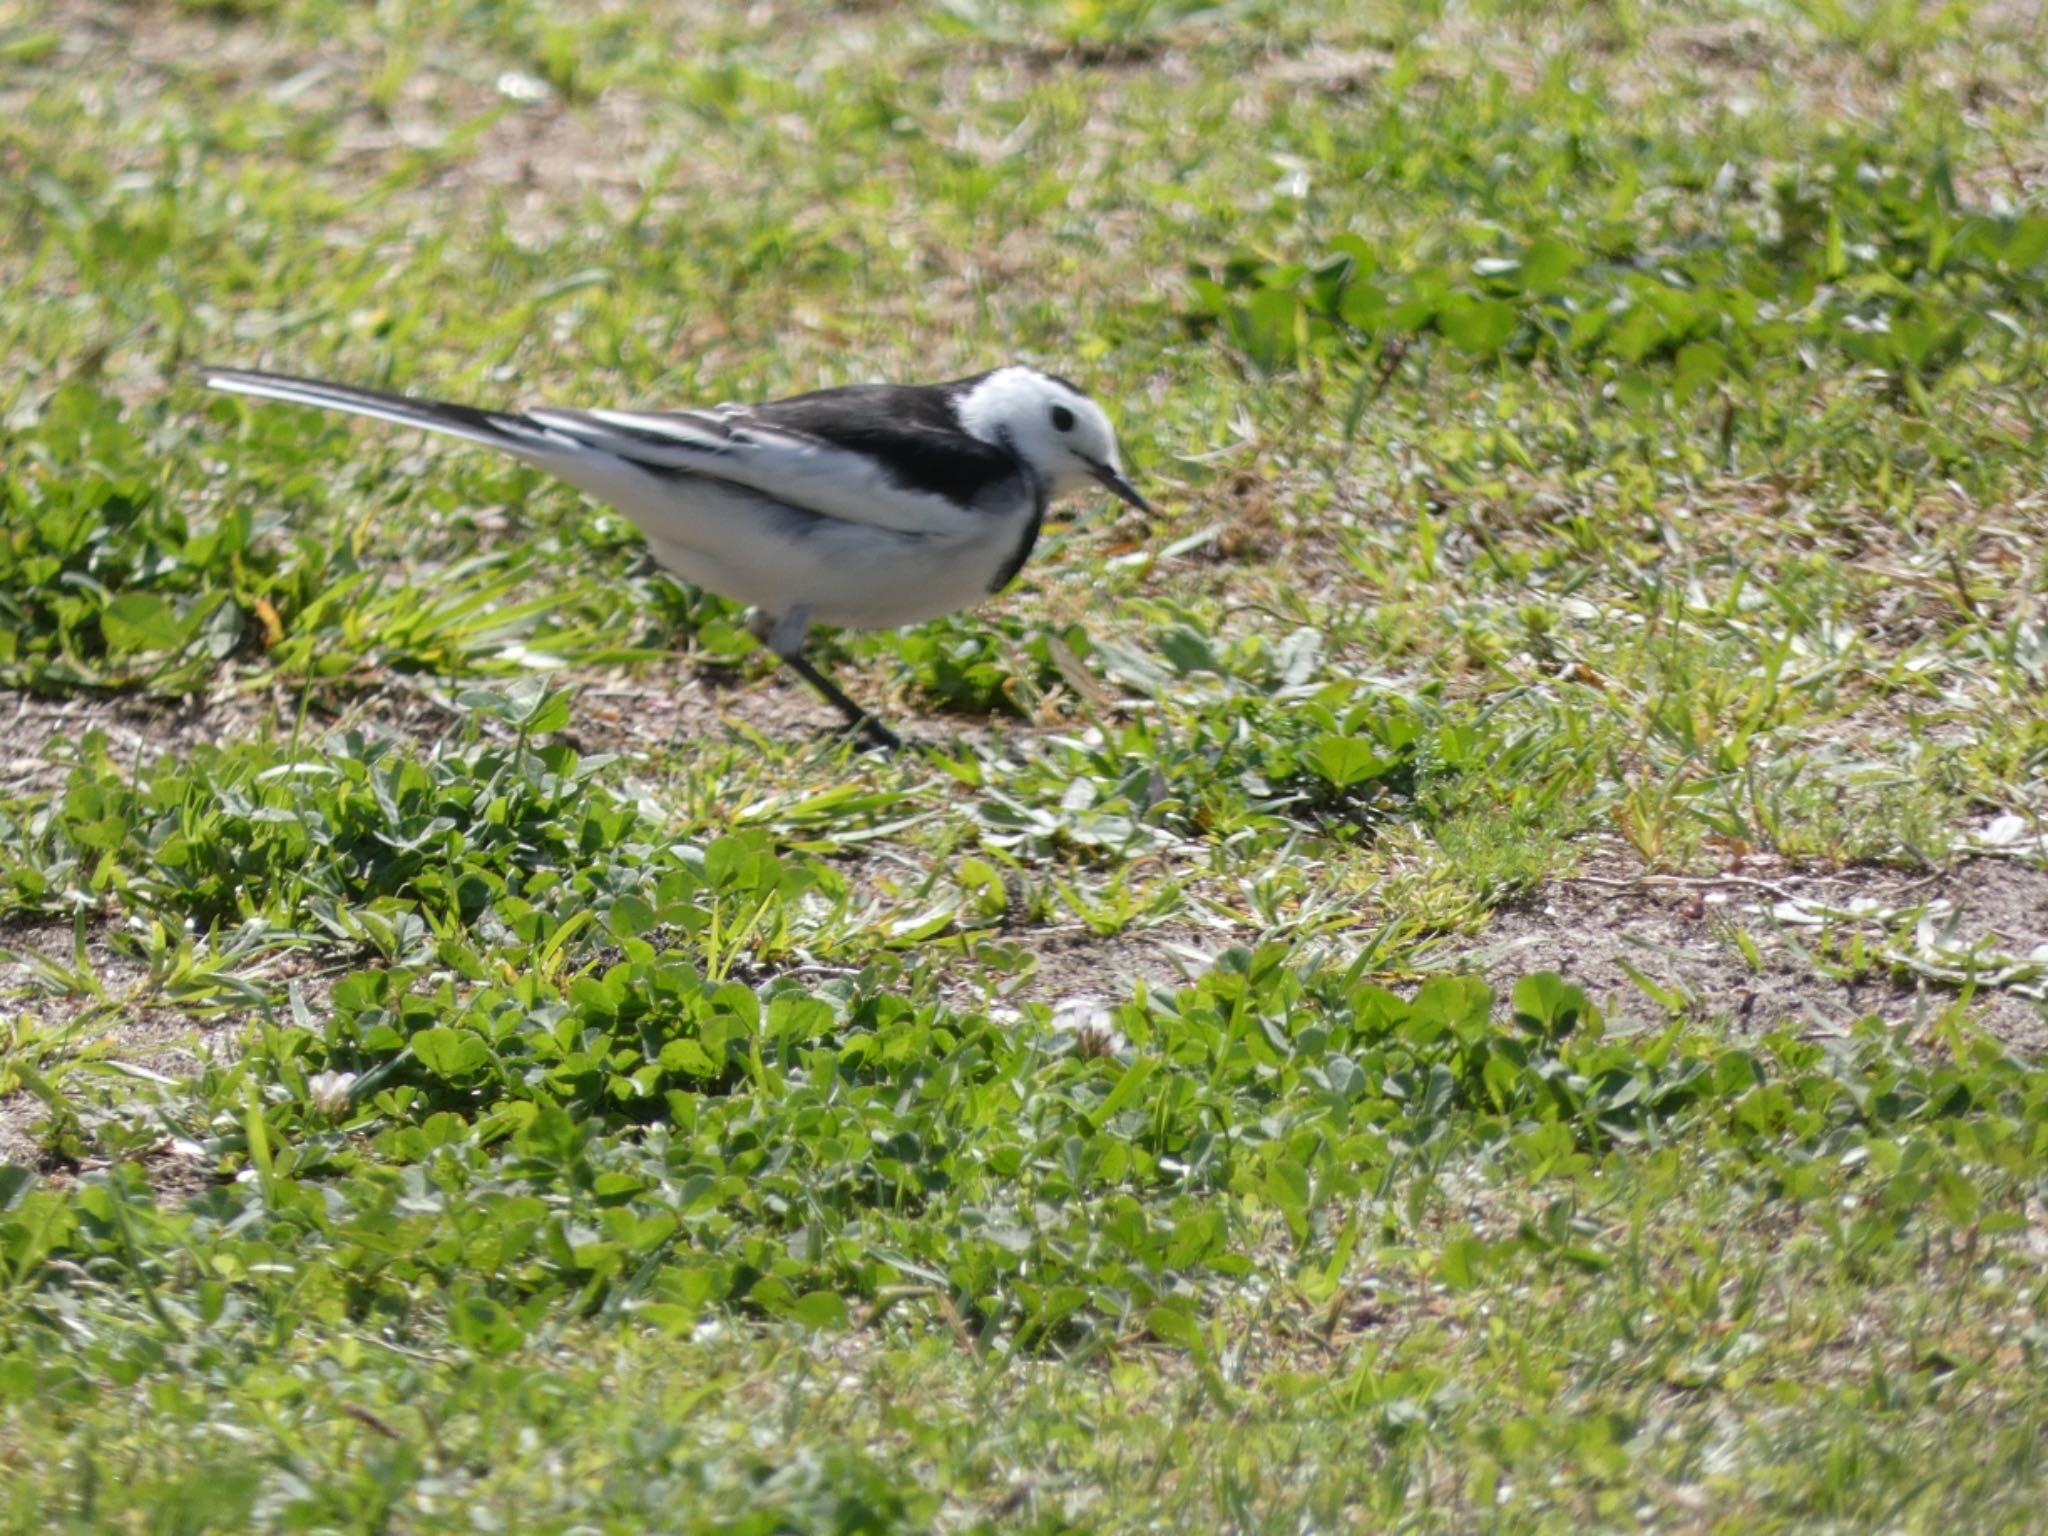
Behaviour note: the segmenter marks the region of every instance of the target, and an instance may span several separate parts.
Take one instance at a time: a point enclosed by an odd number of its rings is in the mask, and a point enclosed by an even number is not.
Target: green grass
[[[2038,160],[2048,35],[2021,7],[1884,5],[928,3],[812,12],[683,5],[27,4],[0,22],[0,674],[13,724],[0,770],[0,1506],[8,1530],[2027,1531],[2042,1503],[2048,852],[2047,480],[2048,205]],[[733,606],[652,572],[620,517],[492,456],[197,388],[195,363],[265,365],[460,396],[658,403],[973,371],[1015,356],[1072,373],[1104,399],[1158,517],[1073,505],[1002,599],[906,633],[828,637],[833,666],[920,744],[894,760],[853,754],[750,641]]]

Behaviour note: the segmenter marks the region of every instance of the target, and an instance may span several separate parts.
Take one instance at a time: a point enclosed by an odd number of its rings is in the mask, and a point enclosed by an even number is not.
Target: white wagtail
[[[874,744],[897,748],[898,738],[848,697],[803,654],[812,623],[871,629],[911,625],[972,604],[1008,585],[1030,555],[1051,497],[1098,483],[1141,510],[1151,510],[1122,472],[1114,431],[1101,409],[1074,384],[1027,367],[1009,366],[961,380],[931,385],[865,385],[822,390],[768,403],[668,412],[545,408],[504,412],[238,368],[204,370],[214,389],[387,420],[488,445],[549,472],[626,515],[643,532],[658,563],[700,588],[754,606],[753,632]]]

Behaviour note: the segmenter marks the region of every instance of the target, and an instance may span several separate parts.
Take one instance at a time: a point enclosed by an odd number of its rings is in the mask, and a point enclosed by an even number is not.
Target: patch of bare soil
[[[686,136],[657,105],[629,87],[614,86],[572,102],[499,51],[431,42],[412,61],[403,78],[379,92],[365,85],[376,61],[351,37],[316,40],[250,19],[214,15],[190,6],[131,0],[68,0],[56,67],[120,79],[125,100],[145,103],[179,91],[225,97],[266,95],[314,114],[341,110],[347,119],[335,149],[335,162],[369,175],[413,155],[439,152],[455,137],[467,142],[431,185],[393,189],[389,202],[415,201],[423,213],[446,218],[449,200],[488,196],[505,215],[514,238],[542,245],[558,237],[587,198],[598,198],[617,219],[634,214],[648,190],[647,178]],[[673,6],[667,21],[677,58],[687,58],[700,30],[730,25],[726,8],[700,0]],[[843,24],[818,30],[806,64],[816,69],[868,45],[870,27]],[[0,89],[0,108],[20,98]],[[802,132],[802,122],[790,118],[783,131]]]
[[[939,986],[942,1001],[966,1011],[1039,1003],[1059,1014],[1092,1005],[1105,1008],[1130,998],[1141,985],[1154,994],[1186,985],[1207,969],[1220,945],[1214,937],[1182,923],[1103,937],[1076,923],[991,934],[991,943],[1012,943],[1029,956],[1029,965],[1014,975],[966,963],[949,970]]]
[[[334,731],[367,726],[417,741],[439,740],[470,716],[454,699],[465,683],[391,674],[373,689],[306,709],[290,687],[222,692],[209,699],[173,700],[127,695],[82,695],[59,699],[0,692],[0,798],[48,794],[61,788],[75,760],[75,749],[90,731],[102,734],[114,760],[145,766],[162,756],[183,756],[197,746],[301,736],[314,743]],[[840,716],[793,676],[750,681],[679,655],[672,665],[638,669],[565,669],[551,680],[575,691],[571,726],[562,735],[580,751],[643,754],[675,748],[696,739],[729,739],[742,729],[775,739],[829,738],[842,728]],[[845,684],[910,741],[944,742],[956,738],[981,743],[1032,732],[1028,723],[918,714],[879,696],[870,699],[857,678]]]
[[[1503,995],[1523,974],[1548,969],[1583,987],[1611,1017],[1658,1021],[1673,1011],[1651,989],[1672,995],[1684,1011],[1748,1034],[1788,1023],[1818,1035],[1839,1035],[1870,1014],[1892,1024],[1933,1022],[1964,996],[1956,981],[1927,973],[1944,967],[1924,962],[1917,936],[1938,937],[1941,952],[1954,954],[1980,948],[2022,958],[2048,945],[2048,871],[2002,859],[1972,859],[1940,874],[1914,877],[1895,870],[1854,868],[1820,876],[1775,871],[1695,877],[1658,876],[1612,856],[1500,913],[1479,940],[1455,955],[1458,962],[1481,972]],[[2018,1050],[2048,1051],[2048,1005],[2025,994],[2042,990],[2039,976],[2004,987],[1980,985],[1966,1008],[1972,1021]],[[1748,937],[1756,959],[1746,956],[1737,933]],[[1857,935],[1864,941],[1860,959],[1850,946]]]
[[[0,1164],[16,1164],[34,1167],[45,1161],[34,1130],[47,1115],[47,1110],[40,1100],[23,1091],[0,1096]]]
[[[88,733],[100,732],[114,758],[144,765],[163,755],[189,752],[193,746],[258,736],[268,707],[261,698],[230,694],[203,700],[169,700],[136,695],[109,694],[46,698],[24,693],[0,693],[0,798],[48,793],[60,788],[75,759],[75,749]]]
[[[169,1077],[196,1074],[216,1043],[234,1033],[244,1020],[235,1016],[196,1021],[189,1012],[151,1000],[147,968],[97,933],[89,938],[81,957],[70,925],[46,923],[0,926],[0,1014],[26,1023],[31,1053],[50,1042],[52,1054],[38,1068],[46,1072],[61,1061],[71,1070],[117,1072],[129,1065]],[[34,1093],[22,1090],[0,1096],[0,1161],[41,1165],[46,1160],[37,1129],[48,1115],[47,1106]],[[102,991],[65,990],[63,976],[89,973]]]
[[[718,668],[699,668],[680,656],[673,666],[573,675],[580,684],[568,736],[581,751],[632,754],[662,750],[694,738],[721,737],[739,727],[774,739],[828,738],[841,733],[844,723],[840,714],[793,675],[750,683]],[[922,734],[917,718],[903,716],[854,677],[837,679],[850,695],[909,740]]]
[[[758,681],[743,680],[727,670],[696,665],[680,656],[672,666],[564,673],[556,680],[578,686],[572,724],[565,734],[580,751],[632,754],[669,748],[693,738],[718,738],[742,727],[773,739],[832,739],[844,733],[842,716],[787,670]],[[908,747],[964,743],[984,752],[1055,728],[1012,717],[927,712],[914,702],[889,696],[870,679],[850,672],[834,678],[852,697],[903,738]]]

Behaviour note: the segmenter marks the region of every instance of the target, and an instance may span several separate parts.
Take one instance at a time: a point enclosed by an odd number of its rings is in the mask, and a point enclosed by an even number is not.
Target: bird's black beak
[[[1107,464],[1090,462],[1090,469],[1095,478],[1118,497],[1148,515],[1152,514],[1153,510],[1141,494],[1114,468]]]

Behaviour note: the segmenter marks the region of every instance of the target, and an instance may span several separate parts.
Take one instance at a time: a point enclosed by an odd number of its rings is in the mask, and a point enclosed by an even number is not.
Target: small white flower
[[[307,1093],[311,1107],[322,1115],[333,1118],[345,1113],[350,1106],[352,1090],[357,1080],[356,1073],[325,1071],[308,1078]]]
[[[1067,999],[1055,1007],[1051,1022],[1054,1031],[1072,1036],[1074,1053],[1085,1058],[1111,1056],[1125,1049],[1129,1042],[1115,1026],[1107,1006],[1094,998]]]
[[[536,104],[546,101],[554,94],[553,87],[547,82],[527,73],[516,71],[507,71],[500,74],[495,83],[498,92],[509,99],[522,104]]]

